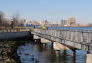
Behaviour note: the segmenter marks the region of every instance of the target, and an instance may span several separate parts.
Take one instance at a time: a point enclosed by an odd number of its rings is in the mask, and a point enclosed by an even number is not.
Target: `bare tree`
[[[17,14],[14,14],[11,22],[11,27],[14,28],[19,25],[20,22],[19,17],[19,13],[15,13]]]
[[[0,26],[3,26],[3,23],[4,19],[3,21],[4,17],[4,14],[1,10],[0,13]]]

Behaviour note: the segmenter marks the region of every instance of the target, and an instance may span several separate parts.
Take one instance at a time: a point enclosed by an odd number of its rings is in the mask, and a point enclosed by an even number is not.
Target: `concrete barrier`
[[[34,35],[33,38],[36,39],[40,39],[40,37],[36,35]]]
[[[68,47],[61,44],[57,42],[54,42],[53,45],[53,49],[56,50],[70,50]]]
[[[27,32],[0,32],[0,40],[6,40],[14,38],[23,37],[28,35],[30,33],[26,31]]]
[[[44,38],[41,38],[41,43],[49,43],[52,42]]]
[[[86,63],[92,63],[92,54],[87,54],[87,56]]]

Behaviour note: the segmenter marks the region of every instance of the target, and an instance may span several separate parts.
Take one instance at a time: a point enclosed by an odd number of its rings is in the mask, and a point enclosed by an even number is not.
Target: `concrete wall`
[[[86,63],[92,63],[92,54],[87,54],[87,56]]]
[[[15,38],[26,36],[28,35],[28,32],[26,31],[24,32],[0,32],[0,40],[10,39]]]
[[[54,42],[53,45],[54,50],[70,50],[70,48],[68,48],[68,47],[61,44],[57,42]]]
[[[41,38],[41,43],[49,43],[52,42],[44,38]]]

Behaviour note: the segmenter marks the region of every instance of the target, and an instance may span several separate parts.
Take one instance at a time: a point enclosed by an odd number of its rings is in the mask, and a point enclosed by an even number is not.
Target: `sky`
[[[78,20],[76,21],[80,21],[80,22],[85,24],[88,23],[92,23],[92,0],[0,0],[0,11],[3,11],[7,17],[11,17],[16,14],[19,14],[20,17],[23,18],[30,20],[43,20],[56,21],[56,22],[61,20],[62,19],[67,19],[73,17],[74,17]]]

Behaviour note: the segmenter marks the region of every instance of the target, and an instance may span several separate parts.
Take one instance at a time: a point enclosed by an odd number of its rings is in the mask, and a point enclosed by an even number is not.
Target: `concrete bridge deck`
[[[92,30],[64,30],[66,29],[62,30],[41,30],[37,29],[34,31],[32,31],[32,34],[34,34],[38,36],[42,37],[54,42],[58,42],[65,45],[70,46],[74,48],[85,50],[91,53],[92,53]]]

